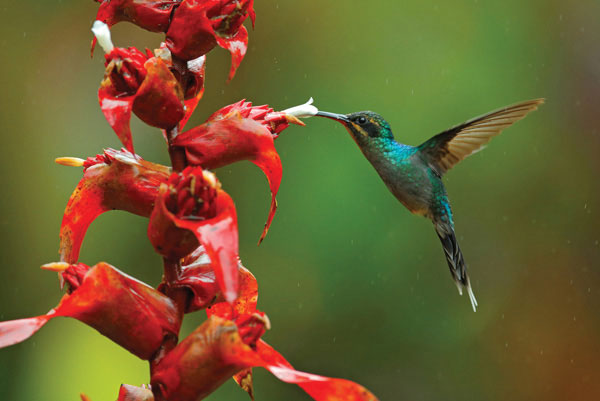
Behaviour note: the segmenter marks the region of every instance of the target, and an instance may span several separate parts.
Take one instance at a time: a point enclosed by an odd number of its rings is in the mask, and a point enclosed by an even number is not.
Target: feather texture
[[[443,132],[433,137],[419,146],[422,155],[431,166],[441,175],[465,158],[481,149],[495,136],[501,133],[505,128],[522,119],[544,102],[544,99],[535,99],[522,102],[496,110],[466,122]]]

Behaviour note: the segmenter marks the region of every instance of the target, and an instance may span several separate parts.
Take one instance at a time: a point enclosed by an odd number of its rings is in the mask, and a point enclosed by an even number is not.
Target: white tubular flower
[[[316,115],[319,111],[316,107],[312,105],[313,101],[312,96],[305,104],[293,107],[286,109],[281,112],[298,118],[308,118]]]
[[[111,34],[108,25],[101,21],[96,20],[93,25],[91,29],[97,40],[99,44],[107,55],[109,53],[115,48],[111,40]]]

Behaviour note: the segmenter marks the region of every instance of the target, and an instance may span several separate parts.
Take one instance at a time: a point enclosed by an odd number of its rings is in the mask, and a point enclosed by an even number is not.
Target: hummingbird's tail
[[[434,223],[436,231],[443,247],[450,271],[461,296],[463,293],[463,289],[466,289],[468,294],[474,311],[478,305],[475,297],[473,293],[469,278],[466,269],[466,264],[462,253],[459,247],[453,227],[443,223]]]

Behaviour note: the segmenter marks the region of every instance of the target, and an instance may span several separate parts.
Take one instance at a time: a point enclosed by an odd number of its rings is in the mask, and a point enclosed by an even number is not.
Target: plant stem
[[[177,137],[178,133],[178,127],[175,127],[166,131],[166,133],[168,144],[168,150],[174,172],[181,172],[187,166],[187,162],[185,152],[182,148],[179,148],[172,145],[172,141]]]
[[[184,314],[190,297],[190,292],[184,288],[174,286],[180,279],[182,272],[181,259],[175,259],[163,258],[163,262],[164,272],[163,281],[166,285],[165,291],[165,295],[172,299],[177,308],[180,319],[182,320]],[[186,167],[187,162],[184,150],[173,146],[172,142],[178,134],[178,128],[177,127],[166,131],[166,135],[168,143],[168,149],[172,167],[174,172],[181,172]],[[150,362],[150,368],[151,372],[164,356],[177,345],[177,338],[173,337],[166,337],[154,356]]]

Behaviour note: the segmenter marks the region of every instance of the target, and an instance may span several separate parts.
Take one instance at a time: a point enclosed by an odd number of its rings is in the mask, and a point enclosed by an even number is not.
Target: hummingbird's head
[[[371,111],[363,111],[345,115],[320,111],[316,115],[332,119],[338,121],[344,125],[348,131],[359,145],[368,143],[375,138],[393,140],[394,138],[389,123],[378,114]]]

